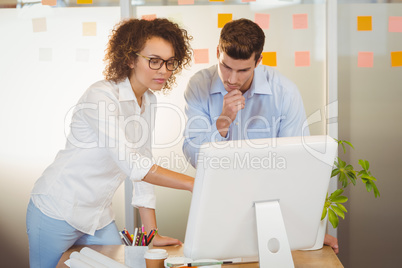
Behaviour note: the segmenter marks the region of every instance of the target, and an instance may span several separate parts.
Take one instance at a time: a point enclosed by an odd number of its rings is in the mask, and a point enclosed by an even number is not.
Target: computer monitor
[[[200,149],[197,165],[195,181],[184,243],[184,256],[194,260],[201,259],[210,259],[225,260],[229,259],[258,260],[258,255],[261,264],[262,258],[285,254],[287,259],[291,258],[290,251],[312,247],[315,242],[333,165],[337,150],[337,144],[330,136],[320,135],[318,136],[292,137],[206,143]],[[268,204],[268,207],[263,207],[256,210],[260,204]]]

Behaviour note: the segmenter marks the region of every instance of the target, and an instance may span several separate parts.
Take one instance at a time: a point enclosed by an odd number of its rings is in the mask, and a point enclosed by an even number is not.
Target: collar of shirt
[[[251,98],[255,94],[259,94],[272,95],[271,85],[269,80],[269,76],[264,72],[264,68],[261,66],[257,66],[254,70],[254,74],[252,83],[249,89],[246,93],[248,98]],[[216,70],[212,78],[211,85],[210,94],[221,93],[224,97],[228,93],[224,87],[223,83],[220,78],[217,70],[218,66],[216,64]]]
[[[134,101],[138,106],[137,98],[136,98],[130,82],[128,76],[123,82],[116,84],[118,85],[119,93],[119,100],[120,102],[125,101]],[[150,94],[150,90],[147,90],[143,95],[142,99],[142,103],[141,112],[143,112],[145,106],[149,105],[150,102],[148,94]]]

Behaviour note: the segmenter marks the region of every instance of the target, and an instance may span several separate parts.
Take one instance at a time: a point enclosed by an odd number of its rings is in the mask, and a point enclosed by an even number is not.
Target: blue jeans
[[[122,243],[118,230],[114,221],[105,227],[95,232],[94,236],[86,234],[77,230],[65,221],[61,220],[57,220],[49,217],[44,214],[30,201],[27,211],[26,223],[27,227],[27,232],[29,240],[29,255],[30,267],[35,267],[52,268],[56,267],[63,253],[73,245],[121,245]]]

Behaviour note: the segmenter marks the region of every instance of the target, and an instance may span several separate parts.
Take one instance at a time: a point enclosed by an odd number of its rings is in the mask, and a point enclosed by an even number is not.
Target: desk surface
[[[295,266],[295,268],[320,268],[324,267],[329,268],[341,268],[343,266],[332,249],[328,246],[324,246],[322,249],[311,251],[292,251],[292,255]],[[124,245],[111,245],[107,246],[95,245],[87,246],[121,263],[124,263]],[[69,257],[72,252],[81,250],[85,246],[74,246],[63,254],[56,268],[63,268],[67,267],[64,263]],[[153,247],[156,248],[162,248],[167,250],[170,256],[183,256],[183,246],[170,246],[166,247]],[[232,268],[259,267],[258,263],[247,263],[243,264],[238,264],[222,265]]]

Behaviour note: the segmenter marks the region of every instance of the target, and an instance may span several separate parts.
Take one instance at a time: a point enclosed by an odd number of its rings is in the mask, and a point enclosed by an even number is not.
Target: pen
[[[131,245],[133,241],[132,242],[131,236],[127,230],[128,229],[124,228],[124,232],[130,243]]]
[[[135,246],[136,239],[138,231],[138,228],[135,228],[133,239],[132,246]]]
[[[121,238],[125,245],[127,245],[127,246],[131,244],[129,242],[123,233],[121,232],[119,232],[119,234]]]

